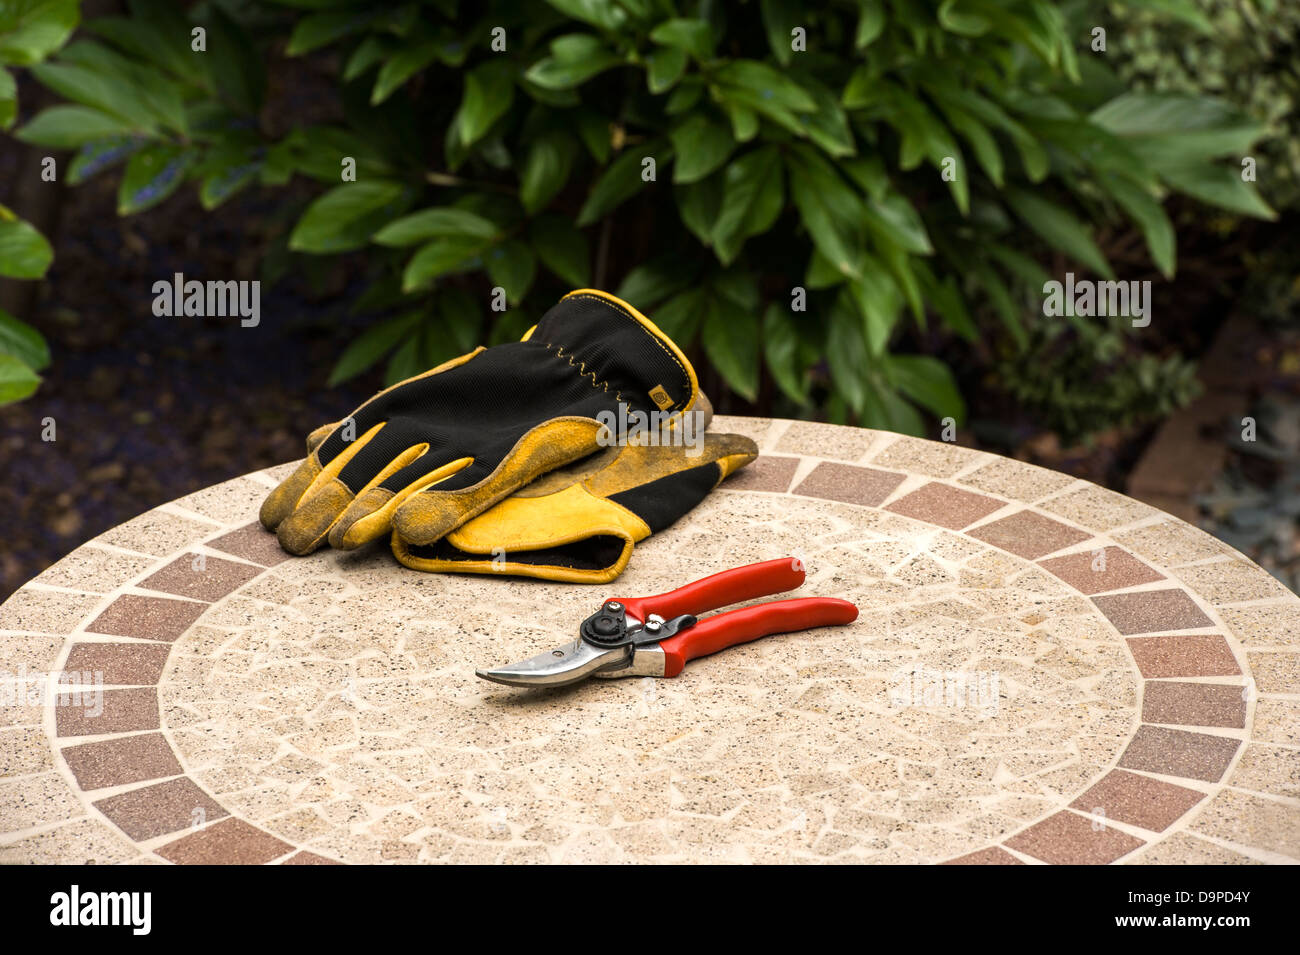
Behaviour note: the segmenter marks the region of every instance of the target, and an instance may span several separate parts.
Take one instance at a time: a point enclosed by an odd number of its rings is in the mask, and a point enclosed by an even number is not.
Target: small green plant
[[[1179,355],[1128,354],[1129,341],[1135,333],[1128,320],[1112,317],[1096,319],[1066,319],[1059,323],[1042,325],[1034,333],[1028,348],[997,363],[998,381],[1017,403],[1058,436],[1062,446],[1071,446],[1109,428],[1123,428],[1162,419],[1200,394],[1195,363]]]
[[[386,359],[389,380],[406,376],[479,342],[516,337],[561,290],[599,280],[644,309],[684,346],[696,346],[732,391],[752,400],[769,380],[789,407],[918,435],[937,417],[964,418],[964,403],[948,366],[931,355],[907,351],[911,325],[969,341],[990,333],[1026,349],[1039,333],[1041,292],[1033,253],[1045,244],[1100,277],[1114,277],[1092,234],[1093,225],[1128,219],[1140,229],[1162,274],[1175,274],[1175,239],[1160,199],[1173,190],[1246,215],[1271,215],[1237,165],[1264,128],[1227,102],[1194,94],[1128,91],[1087,42],[1101,5],[1025,0],[768,0],[726,3],[661,0],[436,0],[382,5],[354,0],[198,3],[183,12],[172,3],[131,0],[129,16],[98,18],[53,62],[32,68],[38,80],[70,101],[36,115],[18,134],[24,141],[77,152],[67,176],[74,183],[122,163],[119,212],[139,213],[192,181],[209,209],[253,184],[276,188],[301,175],[327,187],[300,215],[287,244],[294,254],[327,255],[367,248],[374,274],[357,307],[377,318],[340,358],[331,380],[340,381]],[[266,62],[280,54],[314,58],[336,79],[340,120],[272,133],[266,121]],[[630,241],[652,252],[625,276],[605,275],[610,245]],[[1128,3],[1197,26],[1191,2]],[[487,308],[495,288],[511,307],[504,314]],[[981,332],[985,311],[999,324]]]
[[[0,3],[0,131],[13,127],[18,111],[17,87],[12,67],[30,67],[39,63],[62,46],[79,21],[79,3],[75,0],[6,0]],[[41,380],[39,374],[50,362],[49,348],[43,337],[32,327],[0,309],[0,404],[20,400],[33,394]],[[31,280],[43,278],[54,256],[49,243],[32,225],[18,218],[10,209],[0,204],[0,278]]]

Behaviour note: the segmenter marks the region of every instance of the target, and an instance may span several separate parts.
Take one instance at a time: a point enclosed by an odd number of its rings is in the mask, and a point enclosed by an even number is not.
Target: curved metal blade
[[[579,638],[571,643],[504,667],[476,671],[476,675],[483,679],[511,686],[562,686],[578,682],[599,671],[622,668],[628,664],[628,647],[604,649],[594,647]]]

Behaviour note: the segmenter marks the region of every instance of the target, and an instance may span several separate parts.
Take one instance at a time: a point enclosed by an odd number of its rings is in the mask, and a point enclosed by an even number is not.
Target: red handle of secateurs
[[[651,613],[668,619],[685,614],[697,615],[731,604],[795,589],[804,582],[805,574],[802,562],[795,558],[780,558],[727,570],[685,585],[671,592],[654,596],[620,600],[630,615],[644,622]]]
[[[836,598],[800,598],[760,604],[709,617],[661,642],[660,646],[665,655],[665,676],[672,677],[682,672],[687,661],[714,653],[731,646],[751,641],[768,635],[850,623],[859,615],[855,604]]]

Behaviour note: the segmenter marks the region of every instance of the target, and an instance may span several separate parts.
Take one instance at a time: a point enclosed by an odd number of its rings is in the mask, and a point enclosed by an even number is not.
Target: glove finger
[[[259,512],[259,520],[266,529],[274,531],[279,525],[295,508],[322,469],[316,451],[325,440],[338,426],[338,421],[316,428],[306,437],[307,457],[291,475],[283,481],[264,499]]]
[[[469,468],[473,462],[473,458],[463,457],[450,460],[429,453],[429,445],[421,443],[399,455],[356,496],[329,532],[329,543],[336,549],[350,550],[391,533],[394,512],[412,495]]]
[[[308,435],[306,440],[308,453],[314,452],[321,444],[338,426],[340,422],[334,422],[322,426],[313,431]]]
[[[501,462],[492,467],[493,462],[476,459],[471,466],[453,475],[442,484],[410,495],[393,513],[393,528],[405,539],[416,544],[428,544],[441,538],[451,530],[497,503],[540,475],[599,450],[598,437],[602,427],[595,420],[586,418],[561,418],[542,424],[525,434]]]
[[[274,525],[281,548],[296,555],[308,554],[322,545],[329,532],[356,495],[351,486],[340,478],[341,473],[355,457],[364,452],[367,446],[385,427],[380,422],[345,447],[323,466],[318,459],[322,449],[320,444],[297,471],[269,496],[263,507],[263,513],[271,518],[280,517]],[[336,434],[330,433],[325,442],[332,441]]]

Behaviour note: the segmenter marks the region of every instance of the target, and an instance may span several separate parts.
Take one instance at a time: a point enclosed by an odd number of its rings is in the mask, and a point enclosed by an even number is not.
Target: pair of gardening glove
[[[758,456],[755,443],[740,435],[701,434],[711,413],[691,365],[674,343],[637,309],[604,292],[580,289],[565,296],[517,343],[481,348],[380,392],[343,421],[317,430],[308,437],[308,457],[264,501],[259,518],[291,554],[306,554],[326,543],[347,550],[389,535],[395,557],[405,565],[420,570],[511,574],[572,582],[608,582],[623,572],[635,544],[684,515],[724,478]],[[635,434],[638,412],[667,422],[656,443],[639,443]]]

